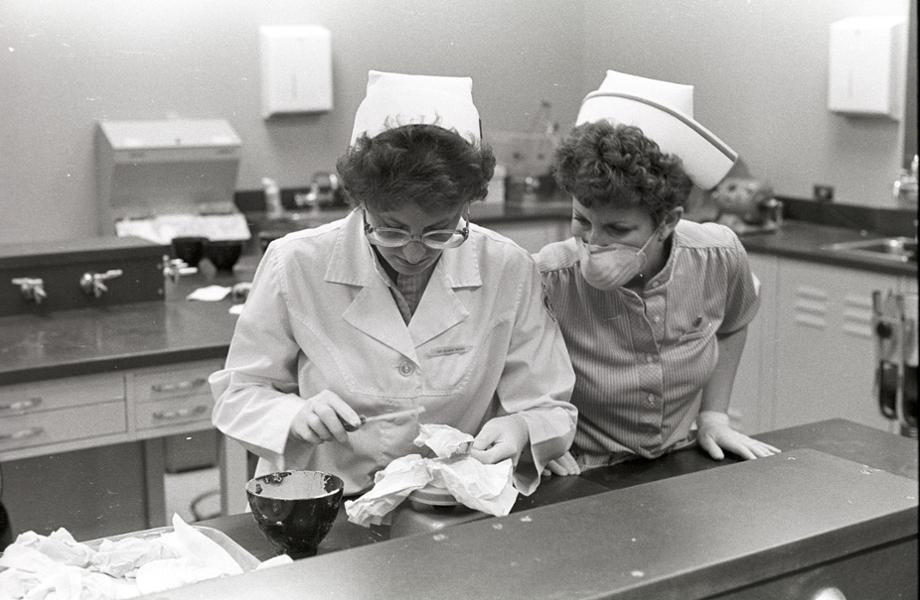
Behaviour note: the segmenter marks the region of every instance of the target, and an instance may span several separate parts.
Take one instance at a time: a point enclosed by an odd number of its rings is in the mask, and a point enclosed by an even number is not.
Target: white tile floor
[[[219,481],[219,470],[217,466],[178,473],[166,473],[164,477],[165,499],[167,522],[171,520],[173,513],[178,513],[182,519],[189,523],[218,516],[220,512]]]

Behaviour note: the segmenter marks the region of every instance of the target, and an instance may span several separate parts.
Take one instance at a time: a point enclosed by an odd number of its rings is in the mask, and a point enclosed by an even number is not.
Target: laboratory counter
[[[237,317],[228,313],[232,299],[215,302],[191,302],[185,300],[186,295],[198,287],[213,284],[228,286],[240,281],[250,281],[260,254],[255,249],[240,259],[232,274],[218,273],[204,260],[199,274],[181,278],[178,283],[166,282],[166,301],[134,303],[100,309],[80,309],[41,314],[0,317],[0,385],[208,359],[222,359],[226,354]],[[872,272],[916,277],[917,263],[896,263],[880,259],[848,257],[822,248],[827,244],[861,239],[866,233],[850,229],[788,220],[778,232],[748,235],[741,240],[750,253],[791,257],[806,261],[856,268]],[[491,223],[515,223],[521,220],[569,220],[570,206],[561,202],[530,206],[477,206],[482,215],[473,217],[487,226]],[[332,211],[320,213],[322,223],[341,214]],[[320,222],[305,219],[299,225],[314,226]]]
[[[347,522],[342,513],[315,557],[229,579],[207,581],[159,595],[158,599],[247,598],[257,593],[275,598],[682,598],[717,598],[813,597],[820,590],[835,586],[849,598],[914,598],[917,591],[917,441],[837,419],[763,433],[755,437],[783,449],[783,454],[755,461],[713,461],[696,448],[683,449],[653,461],[640,460],[590,471],[576,477],[548,477],[531,497],[520,497],[509,517],[489,517],[480,513],[425,515],[408,506],[397,509],[392,527],[362,528]],[[199,522],[221,530],[262,561],[276,554],[248,513]],[[414,525],[401,532],[393,532],[400,522]]]

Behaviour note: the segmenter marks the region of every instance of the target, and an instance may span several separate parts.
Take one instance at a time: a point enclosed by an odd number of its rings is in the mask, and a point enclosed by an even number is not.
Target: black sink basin
[[[917,238],[899,237],[887,237],[885,238],[875,238],[825,245],[823,249],[846,255],[861,257],[874,257],[901,263],[917,262]]]

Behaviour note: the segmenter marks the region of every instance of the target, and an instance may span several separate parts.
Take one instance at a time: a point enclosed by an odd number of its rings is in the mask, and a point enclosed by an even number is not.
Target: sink
[[[833,251],[837,253],[859,257],[873,257],[900,263],[917,262],[917,239],[908,237],[887,237],[883,238],[875,238],[824,245],[821,249]]]

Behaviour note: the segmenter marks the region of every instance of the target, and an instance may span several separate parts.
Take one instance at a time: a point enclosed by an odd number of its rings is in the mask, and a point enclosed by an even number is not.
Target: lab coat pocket
[[[434,343],[420,351],[420,357],[429,389],[436,392],[449,393],[461,392],[468,384],[479,354],[479,349],[476,345],[469,343]]]

